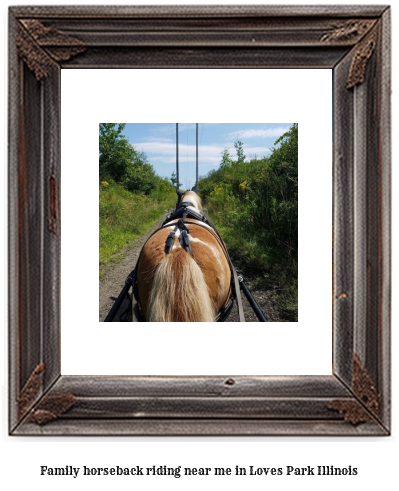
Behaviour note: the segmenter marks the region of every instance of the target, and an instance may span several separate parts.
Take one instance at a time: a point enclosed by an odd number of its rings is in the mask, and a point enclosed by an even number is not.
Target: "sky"
[[[293,123],[198,123],[199,157],[199,177],[204,176],[211,170],[219,167],[223,150],[227,148],[232,156],[236,157],[234,143],[239,140],[244,143],[244,150],[247,160],[254,157],[262,158],[269,155],[276,140],[291,127]],[[158,175],[169,178],[176,169],[176,123],[127,123],[123,133],[137,150],[144,152]],[[182,189],[189,189],[195,185],[196,137],[196,123],[179,123],[179,179],[182,185]]]

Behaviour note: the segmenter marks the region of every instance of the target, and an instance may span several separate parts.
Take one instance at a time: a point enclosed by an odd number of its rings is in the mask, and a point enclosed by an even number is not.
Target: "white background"
[[[396,330],[397,318],[396,296],[398,292],[394,281],[393,298],[393,435],[388,438],[265,438],[92,438],[17,438],[8,436],[7,411],[7,366],[6,329],[1,337],[3,358],[1,381],[2,385],[1,470],[0,479],[3,488],[54,490],[86,489],[90,484],[101,490],[113,487],[121,490],[142,489],[185,489],[202,490],[205,486],[214,489],[227,486],[231,489],[241,490],[244,486],[251,490],[278,489],[288,490],[297,487],[309,490],[351,490],[355,488],[370,491],[380,488],[398,489],[397,460],[399,449],[397,434],[397,363],[394,357],[398,351]],[[77,467],[88,466],[150,466],[154,465],[212,467],[256,466],[263,467],[307,466],[328,465],[357,467],[359,474],[355,477],[234,477],[229,478],[205,477],[175,479],[171,477],[151,478],[98,478],[46,477],[40,476],[40,465],[59,467],[70,465]],[[6,74],[7,15],[6,3],[2,7],[3,70]],[[2,100],[3,108],[3,155],[6,162],[6,111],[7,91],[4,83]],[[393,30],[394,54],[397,50],[397,38],[396,33],[399,20],[394,7],[393,12]],[[397,115],[397,100],[394,92],[393,134],[395,134]],[[397,199],[393,193],[393,224],[397,223]],[[6,325],[6,286],[4,281],[5,292],[3,296],[4,325]],[[396,226],[393,231],[393,252],[396,247],[398,230]],[[396,87],[397,69],[395,65],[393,75],[394,88]],[[394,256],[394,280],[397,276],[396,260]],[[394,189],[398,187],[394,165]],[[6,211],[2,216],[6,231]],[[393,163],[397,154],[394,146]],[[8,180],[4,172],[4,186]],[[373,0],[373,4],[386,3]],[[6,209],[6,192],[3,201]],[[13,4],[25,4],[16,0]],[[307,1],[314,4],[327,3]],[[6,238],[3,243],[6,252]],[[218,4],[227,3],[218,0]]]
[[[121,375],[214,375],[223,374],[312,375],[331,374],[332,358],[331,313],[331,291],[332,125],[332,70],[257,70],[250,73],[243,70],[63,70],[61,83],[62,91],[62,229],[61,284],[62,374]],[[195,115],[201,121],[220,120],[227,121],[280,123],[287,120],[299,123],[299,323],[213,323],[173,324],[157,323],[135,324],[98,322],[98,289],[93,281],[98,271],[98,123],[102,121],[155,122],[169,118],[184,121]]]

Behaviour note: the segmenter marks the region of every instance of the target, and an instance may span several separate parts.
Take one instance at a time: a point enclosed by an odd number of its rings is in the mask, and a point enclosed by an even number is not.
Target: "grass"
[[[99,256],[100,280],[104,274],[104,267],[111,262],[117,262],[123,258],[122,250],[136,239],[145,233],[159,220],[166,210],[173,206],[176,200],[174,192],[162,197],[156,197],[133,194],[127,191],[122,187],[114,183],[100,185],[99,208]]]
[[[252,272],[257,278],[257,286],[265,290],[269,290],[273,300],[282,318],[286,321],[296,322],[298,318],[298,281],[296,269],[287,268],[287,264],[282,263],[275,249],[267,248],[261,232],[253,233],[246,220],[246,214],[244,210],[238,211],[231,203],[223,202],[223,209],[214,206],[212,199],[207,202],[207,211],[211,219],[222,236],[233,262],[236,267],[240,267]]]

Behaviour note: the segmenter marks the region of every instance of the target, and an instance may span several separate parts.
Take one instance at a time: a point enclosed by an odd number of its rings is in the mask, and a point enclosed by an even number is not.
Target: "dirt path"
[[[125,283],[126,278],[135,267],[140,251],[150,234],[159,227],[160,222],[157,222],[147,234],[139,238],[133,246],[122,251],[124,258],[116,264],[111,264],[104,268],[104,274],[103,278],[100,282],[99,301],[100,305],[99,320],[104,321]],[[272,301],[270,292],[256,289],[257,278],[245,271],[240,271],[239,264],[235,263],[235,266],[243,276],[248,287],[259,306],[267,318],[269,322],[279,322],[283,321],[280,316]],[[243,293],[241,293],[242,298],[246,322],[258,322],[257,318]],[[235,304],[228,318],[228,322],[239,322],[238,311]],[[119,320],[116,317],[115,321]]]
[[[99,318],[100,322],[104,321],[112,307],[119,294],[124,287],[126,278],[135,267],[140,252],[148,237],[160,226],[160,222],[157,222],[148,233],[137,240],[134,245],[121,251],[121,254],[125,257],[117,263],[111,263],[104,268],[104,273],[103,278],[100,282],[99,291]]]

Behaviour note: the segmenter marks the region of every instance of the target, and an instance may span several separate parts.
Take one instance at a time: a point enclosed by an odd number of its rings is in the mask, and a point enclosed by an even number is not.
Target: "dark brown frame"
[[[126,7],[10,7],[9,14],[9,334],[10,349],[9,430],[12,435],[387,435],[390,431],[390,10],[388,6],[268,6],[192,7],[188,6]],[[276,377],[272,376],[152,377],[113,377],[61,376],[60,371],[60,120],[60,69],[113,68],[325,68],[334,70],[334,207],[333,366],[331,376]]]

